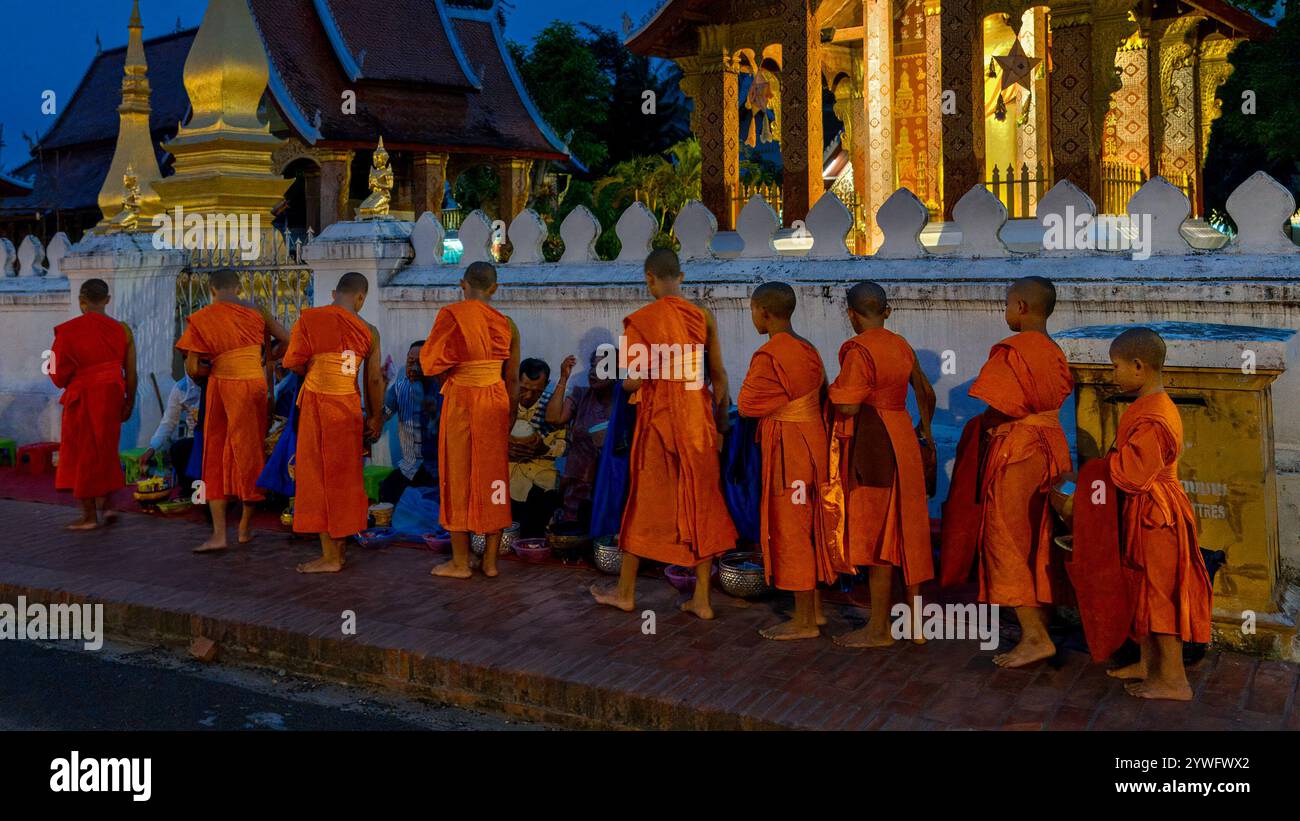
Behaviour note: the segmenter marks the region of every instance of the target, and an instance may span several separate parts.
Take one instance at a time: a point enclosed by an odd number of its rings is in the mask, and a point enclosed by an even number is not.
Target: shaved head
[[[368,282],[366,278],[363,274],[356,272],[349,272],[341,276],[335,289],[338,293],[355,295],[355,294],[368,294]]]
[[[240,287],[240,277],[237,271],[226,269],[220,269],[209,274],[209,284],[212,289],[221,292],[227,292],[238,291]]]
[[[1163,370],[1166,354],[1166,345],[1162,337],[1154,330],[1144,327],[1135,327],[1123,332],[1112,341],[1109,352],[1113,358],[1120,361],[1138,360],[1154,370]]]
[[[79,292],[79,298],[84,299],[87,303],[98,306],[106,302],[109,297],[109,289],[107,284],[104,280],[96,278],[86,280],[80,287]]]
[[[1033,313],[1044,318],[1050,317],[1054,310],[1056,299],[1056,289],[1052,282],[1044,277],[1038,276],[1029,276],[1017,280],[1009,287],[1008,294],[1025,301]]]
[[[670,249],[662,248],[653,251],[647,258],[645,262],[645,271],[656,279],[661,280],[674,280],[683,276],[677,254]]]
[[[867,317],[877,317],[882,315],[888,306],[886,291],[878,284],[874,282],[862,282],[851,287],[848,292],[848,307],[859,315]]]
[[[473,263],[467,268],[463,278],[464,282],[476,290],[487,291],[498,283],[498,276],[495,267],[487,262],[479,261]]]
[[[766,282],[758,286],[751,295],[751,304],[763,309],[770,315],[778,319],[787,320],[791,318],[795,310],[797,302],[796,294],[791,286],[782,282]]]

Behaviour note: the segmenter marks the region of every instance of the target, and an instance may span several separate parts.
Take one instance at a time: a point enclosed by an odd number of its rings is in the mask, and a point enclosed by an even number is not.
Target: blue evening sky
[[[125,44],[132,0],[44,0],[34,3],[23,0],[0,0],[4,23],[0,28],[0,52],[5,55],[6,75],[0,85],[0,118],[5,146],[0,152],[0,170],[9,170],[25,161],[28,155],[23,133],[37,137],[51,126],[55,118],[41,113],[42,93],[53,89],[61,106],[71,95],[94,55],[97,33],[107,49]],[[619,31],[624,13],[638,23],[661,2],[655,0],[512,0],[514,7],[509,16],[507,35],[512,39],[528,42],[549,22],[556,19],[597,24]],[[184,28],[199,25],[207,0],[140,0],[146,39],[175,30],[178,17]],[[370,2],[382,10],[383,0],[348,0],[352,2]]]

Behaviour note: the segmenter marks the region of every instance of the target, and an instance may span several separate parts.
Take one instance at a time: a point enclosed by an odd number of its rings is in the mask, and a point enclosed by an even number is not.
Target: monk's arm
[[[210,367],[204,364],[200,358],[200,353],[193,351],[186,351],[185,366],[186,373],[191,379],[198,380],[205,378],[209,373]]]
[[[123,367],[125,378],[125,400],[121,420],[125,421],[130,418],[133,413],[138,384],[137,359],[136,345],[130,328],[123,323],[123,327],[126,332],[128,343],[124,358]]]
[[[931,425],[937,404],[936,394],[928,378],[921,367],[919,361],[914,357],[911,379],[911,385],[916,397],[920,419],[920,431],[927,441],[934,441],[931,432]]]
[[[70,357],[66,357],[57,333],[50,351],[51,356],[49,374],[51,380],[55,386],[61,389],[67,388],[71,381],[75,372],[75,366],[71,361]]]
[[[364,364],[364,376],[366,396],[367,430],[372,440],[377,440],[382,432],[384,417],[384,379],[382,370],[380,337],[377,329],[371,326],[370,331],[372,343]]]
[[[267,311],[264,315],[267,332],[273,341],[269,349],[268,359],[273,361],[282,357],[289,344],[290,335],[288,330]]]
[[[520,346],[520,336],[516,325],[510,319],[511,337],[510,356],[505,364],[503,376],[510,401],[512,415],[518,407],[519,391]]]
[[[704,309],[707,326],[706,351],[710,378],[713,394],[715,420],[718,430],[725,433],[730,428],[729,411],[731,402],[728,375],[725,369],[720,341],[717,329],[716,321],[711,311]]]

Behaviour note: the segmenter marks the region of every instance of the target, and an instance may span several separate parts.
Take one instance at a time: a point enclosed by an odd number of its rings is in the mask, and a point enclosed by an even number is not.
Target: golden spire
[[[122,85],[122,101],[119,107],[119,129],[115,152],[107,175],[97,200],[104,217],[99,227],[107,227],[123,209],[124,192],[121,182],[129,169],[133,169],[139,185],[139,213],[146,220],[161,211],[161,201],[153,186],[161,177],[150,129],[150,91],[143,40],[143,28],[136,0],[129,23],[129,36]]]
[[[283,143],[257,115],[271,70],[262,40],[246,0],[209,0],[204,19],[191,47],[184,69],[184,84],[189,96],[192,112],[189,122],[181,126],[176,137],[164,146],[175,156],[175,174],[156,185],[168,210],[182,206],[187,212],[257,215],[269,229],[272,209],[278,206],[291,182],[275,172],[271,153]]]

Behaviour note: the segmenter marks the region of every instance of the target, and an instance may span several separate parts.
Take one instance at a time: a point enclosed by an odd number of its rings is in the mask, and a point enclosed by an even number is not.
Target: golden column
[[[275,173],[272,152],[283,144],[258,117],[258,110],[269,79],[269,62],[246,0],[210,0],[202,25],[193,42],[184,70],[184,82],[193,111],[190,120],[165,147],[175,156],[176,174],[155,184],[167,210],[180,207],[187,212],[228,216],[246,214],[266,221],[264,229],[269,229],[272,210],[281,203],[291,182]]]
[[[143,30],[137,0],[129,22],[129,37],[122,86],[122,101],[118,109],[120,123],[115,152],[108,173],[98,197],[98,204],[104,216],[98,228],[105,229],[123,209],[125,178],[129,169],[133,171],[139,191],[138,204],[139,216],[147,221],[162,210],[161,200],[153,185],[161,178],[150,129],[150,91],[142,34]]]
[[[868,159],[867,188],[857,193],[866,215],[866,237],[869,251],[874,252],[883,240],[883,234],[875,220],[876,213],[895,189],[894,143],[894,82],[893,75],[894,53],[894,20],[892,0],[863,0],[864,35],[863,67],[866,111],[866,132],[864,141]]]

